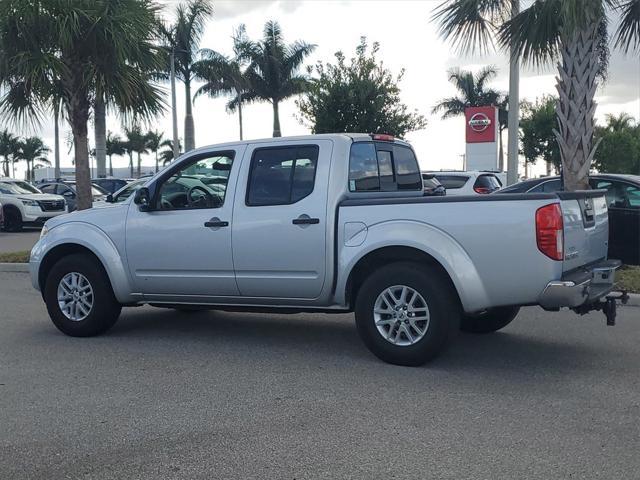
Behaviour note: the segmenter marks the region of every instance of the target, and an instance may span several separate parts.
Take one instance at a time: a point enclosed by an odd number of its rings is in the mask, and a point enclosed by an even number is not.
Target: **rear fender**
[[[465,312],[472,312],[481,310],[490,306],[489,298],[476,268],[470,256],[456,240],[445,232],[431,225],[417,221],[405,220],[392,220],[371,225],[366,228],[366,238],[357,246],[352,247],[344,246],[344,238],[340,239],[341,245],[338,270],[339,274],[336,286],[336,299],[339,304],[346,305],[347,301],[347,281],[352,270],[363,257],[376,250],[387,247],[408,247],[417,249],[427,254],[440,264],[448,274],[457,291]]]

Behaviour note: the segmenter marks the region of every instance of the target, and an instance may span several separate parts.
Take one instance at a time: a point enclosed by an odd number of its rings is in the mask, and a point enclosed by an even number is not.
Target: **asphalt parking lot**
[[[8,232],[0,231],[0,253],[23,251],[30,251],[34,244],[38,241],[40,234],[40,229],[29,228],[19,232]]]
[[[271,315],[211,312],[184,314],[145,307],[124,309],[120,322],[106,336],[79,340],[61,335],[49,321],[38,293],[32,290],[26,274],[0,272],[0,478],[174,479],[336,479],[351,478],[374,479],[625,479],[638,478],[640,467],[640,308],[621,308],[617,327],[606,327],[601,313],[580,317],[567,313],[548,314],[537,308],[524,309],[518,319],[500,333],[482,336],[460,335],[450,350],[430,365],[416,369],[382,364],[361,345],[350,315]]]

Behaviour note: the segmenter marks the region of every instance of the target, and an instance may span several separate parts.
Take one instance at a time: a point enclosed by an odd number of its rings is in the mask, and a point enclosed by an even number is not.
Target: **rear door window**
[[[416,157],[412,150],[406,146],[387,143],[376,144],[372,142],[356,142],[351,146],[349,180],[349,190],[353,192],[389,191],[408,190],[422,190],[422,181]]]
[[[246,202],[247,206],[286,205],[295,203],[311,194],[314,188],[315,174],[318,159],[319,149],[317,145],[297,146],[256,149],[253,154],[250,170]]]
[[[493,175],[479,175],[476,179],[473,187],[476,192],[481,193],[490,193],[500,188],[501,184],[497,177]]]
[[[458,189],[462,188],[466,184],[470,177],[462,175],[436,175],[436,177],[440,182],[447,190],[452,189]]]

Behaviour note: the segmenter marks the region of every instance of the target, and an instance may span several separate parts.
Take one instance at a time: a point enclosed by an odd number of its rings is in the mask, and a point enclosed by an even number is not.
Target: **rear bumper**
[[[557,309],[561,307],[576,307],[595,302],[609,294],[614,289],[615,271],[622,263],[618,260],[606,260],[580,269],[564,276],[561,280],[549,282],[540,296],[538,301],[539,305],[546,309]]]

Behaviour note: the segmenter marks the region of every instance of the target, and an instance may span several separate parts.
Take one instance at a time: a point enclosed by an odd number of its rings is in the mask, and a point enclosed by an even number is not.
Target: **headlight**
[[[23,205],[27,206],[38,207],[39,205],[37,201],[33,200],[24,199],[20,199]]]
[[[40,240],[41,239],[48,234],[49,230],[46,226],[43,226],[41,230],[40,236]]]

